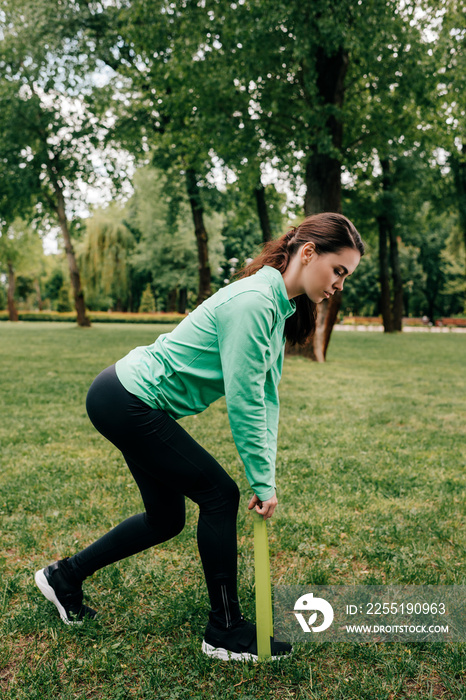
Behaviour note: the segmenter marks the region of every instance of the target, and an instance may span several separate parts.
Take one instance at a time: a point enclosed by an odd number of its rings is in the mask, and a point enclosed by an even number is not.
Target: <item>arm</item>
[[[266,376],[265,393],[265,398],[267,417],[267,429],[269,452],[269,459],[271,463],[275,464],[276,459],[279,416],[279,398],[278,387],[281,377],[284,357],[285,341],[283,341],[282,349],[276,363],[272,365]]]
[[[265,396],[267,415],[267,426],[269,453],[269,458],[271,463],[275,464],[277,448],[277,440],[279,413],[279,408],[278,385],[280,381],[283,362],[285,342],[283,342],[282,350],[278,359],[277,364],[273,365],[267,374]],[[266,519],[271,518],[278,503],[275,493],[268,501],[262,502],[255,493],[248,504],[248,510],[254,509]]]
[[[254,492],[260,501],[266,501],[275,495],[276,424],[278,424],[278,406],[274,405],[276,398],[273,375],[265,371],[274,317],[273,302],[261,293],[247,290],[217,307],[216,314],[219,348],[224,380],[226,401],[231,430],[239,454],[244,464],[247,478]]]

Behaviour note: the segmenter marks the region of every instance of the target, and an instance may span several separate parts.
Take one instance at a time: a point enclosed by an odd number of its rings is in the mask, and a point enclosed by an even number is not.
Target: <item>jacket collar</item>
[[[257,272],[262,274],[273,283],[274,295],[280,312],[284,318],[287,318],[295,312],[296,308],[296,304],[294,299],[288,299],[286,287],[282,275],[279,270],[271,266],[265,265]]]

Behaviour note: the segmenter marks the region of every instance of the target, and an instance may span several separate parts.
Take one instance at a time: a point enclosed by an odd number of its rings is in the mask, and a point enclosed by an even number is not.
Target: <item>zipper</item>
[[[231,627],[231,617],[228,602],[228,598],[226,590],[226,587],[223,583],[221,586],[222,599],[224,607],[224,609],[226,624],[227,629]]]

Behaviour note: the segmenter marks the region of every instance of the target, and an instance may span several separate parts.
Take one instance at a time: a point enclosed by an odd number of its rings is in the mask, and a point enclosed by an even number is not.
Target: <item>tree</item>
[[[137,233],[138,241],[131,256],[131,266],[140,277],[150,283],[159,307],[166,310],[177,310],[184,314],[188,305],[199,299],[196,293],[197,262],[196,242],[192,235],[191,213],[187,195],[161,171],[153,168],[145,167],[136,172],[134,180],[134,194],[127,203],[123,221],[126,226]],[[216,270],[223,261],[223,245],[221,234],[223,220],[220,215],[214,213],[206,217],[206,221],[212,233],[208,245],[208,254]]]
[[[350,3],[340,3],[336,12],[332,2],[314,4],[246,2],[238,6],[222,2],[216,26],[216,34],[236,73],[234,80],[237,98],[244,103],[234,110],[244,131],[255,135],[256,151],[287,170],[296,182],[297,169],[305,177],[305,215],[326,211],[341,211],[340,191],[341,149],[342,130],[339,114],[343,98],[343,84],[348,62],[347,51],[342,44],[341,31],[352,11]],[[325,320],[334,322],[339,307],[334,297],[329,308],[328,301],[319,306],[319,317],[313,338],[302,352],[315,359],[324,360],[326,347]]]
[[[24,23],[21,41],[10,33],[5,51],[11,59],[0,85],[27,103],[38,98],[40,110],[30,115],[44,126],[47,139],[38,150],[29,146],[31,130],[19,135],[10,130],[9,172],[18,184],[25,163],[31,183],[25,190],[46,203],[56,204],[58,195],[48,160],[58,169],[69,209],[78,181],[88,181],[80,166],[73,170],[71,160],[88,163],[90,181],[96,174],[89,160],[96,157],[98,140],[125,147],[143,161],[156,163],[166,176],[163,198],[170,201],[163,232],[140,235],[133,260],[141,282],[139,295],[157,268],[154,292],[166,296],[162,303],[169,308],[188,295],[190,282],[183,284],[168,259],[172,250],[181,274],[187,276],[193,260],[186,261],[187,241],[175,237],[174,214],[182,199],[195,223],[194,251],[199,277],[197,303],[212,291],[215,275],[229,272],[222,259],[217,267],[211,260],[212,250],[222,247],[208,244],[206,217],[224,203],[212,177],[215,164],[235,173],[238,185],[254,197],[265,241],[277,231],[262,180],[265,166],[279,168],[296,192],[304,184],[305,214],[328,209],[347,212],[341,176],[358,181],[353,193],[360,196],[364,189],[374,188],[372,219],[380,237],[379,253],[391,263],[382,265],[389,294],[384,295],[390,316],[400,323],[404,293],[398,251],[402,234],[400,198],[407,163],[419,158],[430,161],[435,139],[427,136],[437,98],[435,69],[419,24],[431,21],[414,16],[419,3],[375,0],[364,13],[350,0],[337,4],[329,0],[304,6],[296,2],[253,0],[236,3],[219,0],[212,4],[139,0],[121,4],[94,5],[83,0],[66,0],[53,10],[42,0],[21,0],[18,12],[7,2],[9,16]],[[338,305],[332,308],[324,303],[318,307],[320,316],[314,342],[305,349],[313,358],[324,359]],[[247,250],[236,244],[237,231],[252,239],[250,224],[237,226],[228,212],[224,232],[234,237],[229,249]],[[32,62],[12,60],[32,38]],[[90,74],[97,65],[106,78],[99,90]],[[114,159],[105,172],[108,180],[119,174]],[[129,219],[125,224],[134,237],[137,225]],[[66,95],[67,118],[58,108]],[[38,15],[37,27],[31,27],[32,10]],[[66,143],[69,138],[79,147],[77,153]],[[49,123],[58,114],[58,131]],[[26,84],[18,93],[17,76]],[[7,201],[0,184],[0,204]],[[454,6],[453,0],[442,0],[442,6]],[[227,259],[241,257],[234,252]]]
[[[455,239],[459,238],[460,228],[456,222],[457,216],[453,213],[447,211],[443,212],[436,211],[430,202],[424,202],[419,208],[412,222],[413,231],[410,237],[410,241],[416,252],[416,260],[422,269],[422,275],[417,282],[423,297],[417,300],[417,311],[419,315],[427,315],[432,324],[440,316],[463,312],[466,300],[465,294],[466,274],[461,264],[463,252]],[[457,255],[461,251],[461,258]]]
[[[441,144],[448,154],[448,162],[452,172],[459,222],[466,247],[466,136],[464,127],[466,116],[466,39],[465,9],[463,4],[457,0],[442,0],[439,4],[438,12],[442,17],[438,38],[433,48],[435,72],[439,102],[437,114],[436,128],[443,136]]]
[[[141,298],[141,302],[139,308],[139,312],[148,312],[150,313],[155,312],[155,306],[154,297],[150,285],[147,285],[143,293]]]
[[[221,198],[222,224],[222,236],[224,248],[224,260],[220,263],[221,267],[212,269],[217,271],[218,283],[213,286],[229,282],[237,272],[259,253],[264,243],[264,228],[258,227],[256,206],[258,197],[250,186],[249,172],[244,171],[238,172],[238,177],[235,181],[228,184],[225,191]],[[268,185],[264,190],[264,196],[263,201],[267,209],[267,219],[270,234],[274,237],[281,234],[286,220],[283,213],[286,203],[286,195],[278,193],[273,185]]]
[[[107,83],[93,99],[103,114],[112,111],[114,124],[108,138],[115,143],[124,144],[162,170],[183,181],[194,225],[199,277],[198,304],[211,294],[211,275],[208,251],[208,237],[205,221],[204,192],[211,187],[205,178],[210,167],[211,155],[196,113],[200,102],[198,88],[202,83],[202,62],[195,59],[200,47],[198,17],[205,10],[192,4],[171,3],[168,7],[163,0],[134,0],[128,6],[97,8],[83,2],[73,21],[80,22],[80,46],[90,48],[96,61],[104,62],[113,72]]]
[[[23,303],[26,309],[36,308],[42,312],[44,305],[44,284],[49,268],[47,256],[44,254],[43,245],[40,232],[34,228],[34,224],[30,225],[31,232],[30,245],[26,247],[22,246],[23,260],[17,270],[17,290],[19,299],[23,296]]]
[[[114,205],[104,209],[97,210],[86,221],[86,231],[83,238],[78,247],[78,258],[87,298],[93,302],[88,305],[95,308],[110,307],[117,311],[126,310],[130,301],[131,289],[131,274],[130,255],[136,244],[134,236],[128,227],[124,223],[125,211],[121,206]]]
[[[15,292],[17,276],[18,272],[27,268],[30,258],[37,254],[38,248],[42,249],[40,240],[35,232],[23,221],[16,218],[14,222],[0,231],[0,270],[3,270],[7,276],[7,303],[10,321],[18,321],[18,313],[15,301]]]
[[[330,1],[307,4],[277,1],[265,3],[251,0],[240,4],[219,3],[214,35],[222,47],[217,53],[228,52],[237,91],[249,99],[238,113],[244,131],[253,130],[260,142],[268,145],[267,157],[279,167],[286,170],[295,186],[304,183],[304,213],[308,215],[322,211],[342,211],[341,175],[343,167],[348,171],[360,158],[363,143],[365,160],[369,160],[376,144],[389,171],[390,150],[380,148],[393,135],[395,139],[401,123],[413,131],[419,122],[416,99],[422,91],[422,79],[416,75],[416,60],[423,50],[419,29],[411,21],[410,10],[402,12],[402,4],[396,1],[371,3],[370,11],[361,12],[353,2],[334,3]],[[330,301],[319,304],[316,334],[301,352],[315,359],[323,360],[341,299],[335,294]],[[390,254],[396,286],[396,315],[401,324],[400,301],[402,293],[397,256],[397,237],[390,234]],[[384,237],[394,231],[394,226],[385,219]],[[404,85],[394,97],[390,96],[397,81]],[[398,111],[404,97],[408,96],[408,108]],[[212,51],[206,57],[206,61],[215,61],[216,52]],[[374,128],[370,128],[371,116],[376,116]],[[399,67],[404,80],[396,78]],[[383,120],[384,110],[389,116]]]
[[[434,150],[438,144],[438,136],[432,128],[437,104],[436,86],[429,43],[424,34],[432,19],[435,10],[425,11],[416,18],[416,3],[401,5],[395,4],[395,12],[380,34],[382,40],[371,55],[368,51],[363,64],[357,67],[357,72],[350,71],[350,80],[354,84],[347,101],[348,117],[347,165],[355,178],[358,190],[372,186],[378,195],[373,201],[378,238],[380,289],[380,308],[386,332],[401,331],[402,325],[404,291],[399,255],[399,242],[402,238],[401,205],[417,185],[416,177],[428,171]]]
[[[58,12],[55,6],[40,0],[22,0],[18,2],[4,2],[1,28],[4,38],[0,51],[0,89],[3,105],[0,115],[0,168],[4,177],[13,182],[23,182],[20,189],[21,199],[45,217],[52,216],[58,221],[64,242],[78,322],[81,326],[91,325],[86,312],[83,292],[72,240],[73,209],[82,198],[80,189],[84,183],[93,184],[100,180],[94,163],[102,160],[101,142],[107,128],[104,120],[98,120],[83,99],[86,93],[92,92],[92,67],[81,55],[73,53],[72,44],[76,29],[73,25],[73,3],[64,3]],[[117,181],[122,169],[115,155],[108,150],[105,154],[105,168],[101,163],[100,168],[109,180],[113,175]],[[9,198],[7,190],[0,198],[3,219],[11,218],[13,208],[18,206],[16,194]]]

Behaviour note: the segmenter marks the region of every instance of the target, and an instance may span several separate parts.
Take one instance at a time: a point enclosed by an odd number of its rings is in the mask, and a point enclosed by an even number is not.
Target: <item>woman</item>
[[[303,343],[315,327],[315,305],[343,288],[344,279],[355,270],[364,251],[361,239],[351,221],[336,213],[322,213],[308,218],[279,239],[266,244],[262,253],[243,270],[241,278],[214,294],[185,318],[171,333],[160,335],[151,346],[134,348],[128,355],[100,373],[91,386],[87,398],[87,411],[95,427],[120,449],[141,492],[146,512],[128,518],[87,548],[36,572],[36,583],[46,598],[54,603],[66,623],[79,622],[86,616],[93,617],[97,613],[83,604],[82,581],[102,567],[167,540],[182,532],[185,520],[185,496],[200,506],[197,536],[211,607],[201,650],[210,656],[226,659],[257,659],[256,626],[243,619],[237,595],[237,558],[236,521],[239,502],[239,488],[222,467],[175,421],[183,416],[200,412],[221,396],[225,395],[231,430],[253,494],[247,507],[270,519],[277,504],[274,477],[279,410],[278,389],[283,363],[285,337],[292,343]],[[282,657],[291,653],[291,645],[272,639],[272,657]]]

